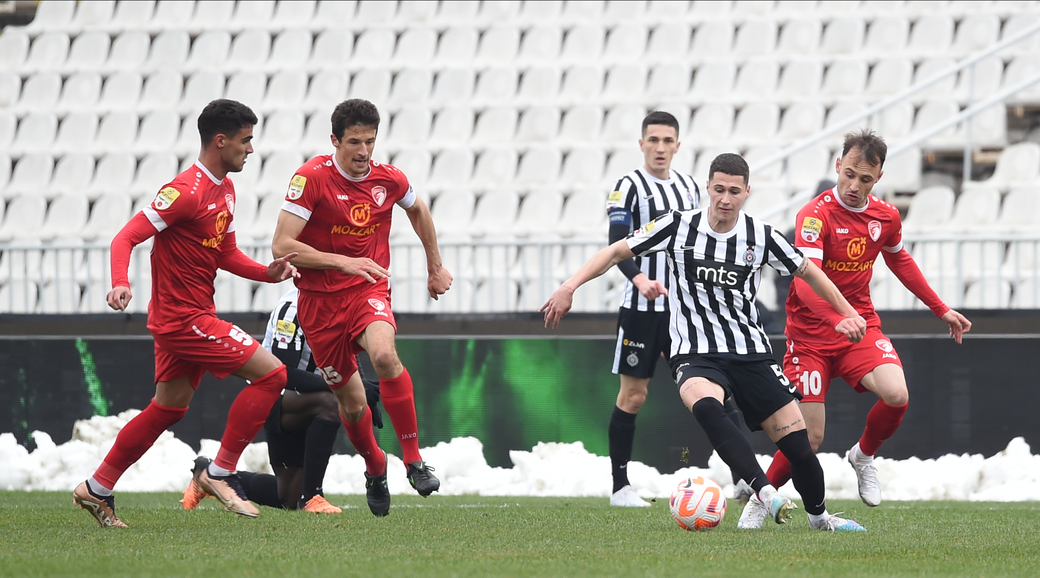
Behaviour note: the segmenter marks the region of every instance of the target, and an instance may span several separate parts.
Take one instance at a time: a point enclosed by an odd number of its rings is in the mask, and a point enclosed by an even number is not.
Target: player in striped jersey
[[[341,509],[329,503],[324,497],[322,487],[327,466],[340,424],[337,411],[338,405],[336,398],[318,372],[297,318],[298,289],[293,288],[282,296],[271,314],[262,345],[287,366],[287,384],[264,424],[270,461],[275,475],[238,471],[247,499],[261,505],[278,508],[303,510],[318,513],[342,513]],[[181,500],[184,510],[195,509],[207,495],[196,479],[210,461],[201,456],[196,461],[192,479]],[[379,393],[378,384],[365,379],[359,369],[373,417],[373,426],[382,428],[381,412],[378,408]]]
[[[543,306],[546,327],[555,328],[570,308],[574,290],[624,259],[660,251],[666,255],[672,280],[670,292],[671,365],[681,398],[705,431],[715,451],[750,486],[776,523],[785,523],[795,506],[770,484],[745,436],[725,415],[722,401],[733,396],[751,430],[763,430],[792,463],[792,476],[814,529],[834,531],[864,531],[858,523],[826,512],[824,472],[810,444],[797,402],[800,395],[772,358],[770,346],[758,318],[755,299],[763,267],[767,264],[783,274],[792,274],[804,280],[843,317],[832,329],[853,342],[861,341],[867,325],[824,273],[788,242],[780,232],[740,211],[750,192],[748,164],[738,155],[726,153],[714,159],[709,170],[709,206],[705,209],[672,212],[645,225],[633,235],[598,252],[556,291]]]
[[[658,358],[669,351],[668,310],[667,299],[662,291],[669,286],[664,255],[651,254],[645,257],[636,257],[620,262],[617,267],[627,279],[619,309],[617,337],[612,372],[620,375],[620,390],[608,426],[609,453],[611,458],[613,486],[610,504],[619,507],[650,507],[629,483],[627,467],[632,455],[636,416],[647,398],[649,380],[653,377]],[[640,145],[645,164],[621,177],[608,197],[606,205],[609,219],[609,242],[613,243],[624,238],[647,223],[673,210],[698,209],[700,192],[693,178],[671,169],[672,159],[680,147],[678,121],[671,113],[655,111],[643,118]],[[740,419],[733,404],[726,404],[734,420]]]

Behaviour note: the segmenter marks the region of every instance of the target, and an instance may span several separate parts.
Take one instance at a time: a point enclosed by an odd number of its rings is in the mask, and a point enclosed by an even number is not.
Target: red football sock
[[[889,406],[881,400],[878,400],[869,413],[864,431],[859,441],[861,451],[866,455],[873,456],[884,442],[892,436],[900,425],[907,410],[908,404],[900,406]]]
[[[788,482],[791,478],[791,463],[781,451],[777,451],[774,456],[772,461],[766,473],[770,483],[774,487],[778,489]]]
[[[386,470],[386,461],[383,453],[380,449],[376,440],[372,424],[372,415],[367,405],[361,419],[356,423],[348,422],[340,413],[340,418],[346,430],[348,437],[358,453],[364,458],[366,465],[366,470],[369,476],[375,476],[383,474]]]
[[[163,431],[182,419],[188,408],[176,408],[161,406],[154,399],[144,410],[125,425],[118,434],[114,444],[94,474],[93,478],[108,489],[112,489],[122,474],[148,450]]]
[[[413,383],[406,367],[398,377],[390,379],[380,379],[380,397],[387,414],[390,418],[402,448],[404,463],[409,463],[422,460],[419,451],[419,445],[417,433],[417,421],[413,391]]]
[[[220,448],[214,460],[216,466],[235,472],[239,458],[246,447],[255,437],[263,425],[285,386],[287,379],[286,367],[283,365],[259,379],[254,380],[241,391],[232,404]]]

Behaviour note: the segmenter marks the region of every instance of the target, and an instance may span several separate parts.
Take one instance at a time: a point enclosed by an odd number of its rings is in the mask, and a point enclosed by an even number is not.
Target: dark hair
[[[679,125],[677,119],[670,113],[662,111],[653,111],[646,116],[642,122],[642,130],[641,134],[645,135],[647,128],[651,125],[662,125],[669,126],[675,129],[677,137],[679,133]]]
[[[749,181],[749,167],[744,158],[737,154],[731,153],[724,153],[717,156],[712,162],[709,169],[709,182],[717,171],[732,176],[742,176],[745,181],[745,187]]]
[[[258,119],[254,112],[247,106],[237,101],[225,99],[218,99],[212,101],[203,109],[198,118],[197,124],[202,144],[206,146],[218,134],[223,134],[229,137],[233,136],[247,126],[254,126],[258,123]]]
[[[378,109],[373,103],[363,99],[349,99],[336,106],[331,116],[332,130],[333,134],[339,139],[343,138],[346,129],[356,126],[378,129],[380,121]]]
[[[887,155],[887,145],[884,140],[870,129],[862,129],[858,132],[851,132],[846,134],[843,147],[842,158],[846,156],[852,148],[858,148],[861,157],[870,165],[882,168]]]

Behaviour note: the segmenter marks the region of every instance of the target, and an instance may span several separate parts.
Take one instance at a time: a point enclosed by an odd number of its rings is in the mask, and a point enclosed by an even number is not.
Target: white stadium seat
[[[521,106],[525,105],[544,104],[556,103],[562,84],[562,69],[551,65],[531,67],[527,69],[520,80],[516,98],[517,104]]]
[[[419,147],[402,150],[393,157],[391,164],[405,174],[409,183],[418,195],[430,198],[426,191],[431,169],[432,159],[430,152],[426,148]]]
[[[452,147],[468,143],[474,129],[474,113],[471,108],[464,106],[449,106],[440,110],[434,118],[428,143],[429,147],[438,148]]]
[[[223,74],[215,70],[201,70],[191,74],[186,81],[183,95],[180,100],[179,111],[183,114],[198,114],[210,101],[223,97],[225,89],[225,78]]]
[[[563,207],[563,197],[559,192],[551,190],[536,190],[526,195],[520,207],[512,229],[514,235],[528,237],[535,239],[556,234]]]
[[[764,19],[750,19],[744,21],[738,30],[734,44],[732,54],[740,59],[748,59],[757,58],[772,54],[775,48],[777,36],[777,25],[775,21]]]
[[[517,96],[519,79],[518,71],[511,67],[496,67],[482,70],[476,80],[473,92],[473,104],[480,106],[498,106],[507,104],[513,101]],[[455,102],[464,102],[466,99],[460,99]],[[440,83],[440,75],[437,82]]]
[[[178,164],[177,157],[168,151],[163,151],[147,155],[139,163],[134,181],[131,185],[130,192],[132,198],[146,198],[150,202],[162,185],[169,182],[179,171],[177,170]]]
[[[734,25],[728,21],[717,21],[719,22],[703,23],[695,29],[689,56],[693,61],[705,63],[730,58],[735,30]]]
[[[58,124],[57,118],[53,113],[41,112],[34,112],[24,116],[18,126],[18,130],[10,148],[11,155],[19,155],[49,151],[57,132]]]
[[[629,63],[643,60],[648,43],[648,29],[642,24],[621,21],[624,22],[616,26],[609,31],[603,53],[604,60],[608,63]],[[625,6],[624,2],[612,2],[607,6]]]
[[[140,1],[122,1],[117,3],[112,17],[107,23],[106,29],[116,33],[126,30],[146,28],[152,19],[156,6],[155,0],[144,0]]]
[[[504,63],[512,62],[519,53],[520,41],[520,29],[514,26],[503,26],[496,22],[481,35],[477,49],[474,64],[481,67],[490,66],[500,66]],[[484,4],[485,8],[490,4]]]
[[[879,17],[872,20],[867,31],[865,43],[863,47],[864,52],[871,54],[898,56],[902,54],[907,44],[910,30],[910,21],[905,17],[896,15]]]
[[[257,131],[255,148],[261,148],[266,151],[295,150],[303,137],[305,123],[305,119],[302,111],[289,109],[282,109],[274,112],[265,118],[262,130]]]
[[[561,146],[591,145],[596,143],[600,134],[605,113],[601,107],[592,105],[580,105],[571,108],[564,113],[561,123],[559,135],[557,141]]]
[[[864,40],[865,32],[865,24],[862,18],[855,16],[843,16],[830,21],[824,30],[819,52],[830,57],[853,54],[860,51]]]
[[[282,150],[266,156],[264,160],[260,179],[257,185],[256,194],[261,197],[273,196],[283,200],[290,180],[297,170],[304,163],[304,158],[298,152],[291,150]],[[331,143],[328,150],[331,154]]]
[[[953,216],[949,221],[948,231],[986,232],[993,231],[1000,210],[1001,200],[999,191],[994,188],[985,188],[979,187],[963,191],[959,196],[956,203]]]
[[[144,65],[144,72],[151,72],[165,69],[174,70],[180,70],[187,60],[191,44],[191,38],[185,30],[167,29],[159,33],[152,41],[148,59]]]
[[[955,199],[954,191],[948,187],[942,186],[934,186],[922,189],[916,192],[910,202],[906,217],[902,222],[904,233],[928,233],[942,231],[952,216]]]
[[[692,81],[692,72],[689,66],[680,62],[673,62],[669,63],[660,63],[653,66],[650,70],[645,93],[645,97],[650,100],[662,102],[685,99],[689,93]]]
[[[1005,196],[998,219],[995,224],[998,230],[1014,233],[1035,233],[1040,232],[1040,193],[1035,185],[1030,187],[1013,189]]]
[[[517,109],[510,107],[495,107],[484,110],[477,119],[471,142],[475,145],[480,146],[502,145],[513,141],[519,116]]]
[[[780,118],[780,108],[774,103],[753,103],[744,106],[736,116],[732,137],[732,142],[742,148],[759,145],[771,142],[776,135]]]
[[[17,239],[18,243],[32,239],[39,239],[39,234],[46,215],[47,202],[42,194],[27,193],[15,197],[8,205],[4,222],[0,229],[0,241],[9,242]]]
[[[605,104],[642,102],[646,96],[647,78],[648,71],[644,63],[623,63],[612,66],[607,72],[606,79],[601,99]]]
[[[0,109],[5,109],[13,112],[13,109],[19,98],[22,86],[21,77],[17,74],[10,71],[0,71]]]
[[[484,150],[476,160],[475,168],[469,184],[473,187],[479,189],[499,188],[511,185],[515,176],[518,160],[516,151],[512,149],[493,148]]]
[[[954,21],[949,15],[938,12],[932,12],[917,19],[911,32],[907,48],[909,56],[918,58],[948,54],[953,39]]]
[[[130,29],[119,34],[112,43],[108,58],[104,65],[105,70],[117,72],[134,72],[140,75],[144,70],[144,66],[148,57],[151,39],[147,32],[140,30]],[[121,5],[138,3],[132,2],[122,2]]]
[[[240,30],[254,29],[269,26],[273,19],[276,2],[273,0],[239,0],[236,4],[235,10],[230,25],[233,29]],[[284,11],[280,16],[285,16]],[[301,4],[301,9],[305,6]]]
[[[89,187],[94,175],[95,163],[93,155],[80,152],[70,152],[59,158],[50,184],[43,193],[47,198],[53,198],[58,195],[75,192],[84,199],[89,198],[85,192]]]
[[[363,98],[375,102],[384,102],[388,99],[391,90],[392,76],[388,70],[366,69],[356,73],[353,77],[349,94],[350,98]]]
[[[94,31],[81,34],[72,42],[68,57],[65,62],[64,69],[67,73],[101,70],[108,58],[111,44],[111,38],[108,33]]]
[[[525,144],[546,143],[554,140],[559,130],[561,113],[559,109],[554,107],[530,107],[520,117],[515,139],[516,143]]]
[[[53,112],[56,108],[62,86],[61,76],[55,72],[39,72],[28,77],[22,85],[21,96],[15,109],[20,115],[29,112]]]
[[[535,190],[550,187],[557,185],[562,162],[562,155],[558,149],[549,147],[540,147],[527,150],[520,160],[516,177],[514,181],[516,185],[529,189]]]
[[[433,161],[427,186],[432,197],[445,191],[460,191],[467,188],[474,168],[474,155],[469,149],[456,148],[440,151]]]
[[[132,203],[129,195],[120,191],[111,191],[103,194],[95,201],[88,220],[79,233],[85,241],[97,240],[102,241],[109,241],[119,229],[129,220]]]
[[[510,232],[516,219],[520,200],[516,190],[500,189],[486,192],[481,196],[474,209],[471,224],[466,228],[473,237],[497,237],[504,233]]]
[[[119,110],[135,110],[137,106],[142,92],[143,82],[141,75],[135,72],[123,71],[109,75],[105,81],[98,101],[94,108],[100,113],[106,113]]]
[[[209,0],[204,2],[197,2],[195,11],[189,24],[189,28],[196,34],[200,32],[204,33],[210,30],[223,30],[226,23],[230,22],[232,18],[235,5],[235,0]]]
[[[181,123],[179,115],[175,112],[167,110],[157,110],[147,114],[141,122],[135,149],[147,153],[160,152],[173,149],[178,137]],[[195,147],[197,151],[199,143],[196,131]]]
[[[687,145],[699,148],[710,145],[715,146],[721,143],[728,143],[732,133],[735,114],[734,106],[727,104],[707,104],[698,108],[693,116],[690,129],[685,138]]]
[[[44,32],[33,40],[27,57],[22,68],[24,72],[58,71],[63,69],[68,54],[70,43],[68,35],[63,32]]]
[[[815,54],[820,44],[822,33],[822,22],[818,19],[808,19],[802,18],[786,22],[779,34],[779,38],[776,50],[777,55],[784,58],[797,58]]]
[[[647,55],[659,62],[675,62],[686,63],[686,59],[693,36],[693,31],[689,23],[678,20],[663,20],[658,25],[654,26],[650,34],[646,51]],[[663,4],[674,4],[670,1]],[[682,3],[673,3],[677,5]]]
[[[447,29],[441,36],[436,48],[436,55],[433,62],[439,67],[451,67],[470,66],[477,53],[479,42],[479,34],[477,28],[456,26],[454,22],[452,27]]]
[[[910,86],[914,71],[913,63],[909,59],[901,58],[894,58],[880,61],[873,66],[865,92],[866,95],[878,100],[898,93]]]
[[[564,39],[560,56],[560,62],[565,65],[581,64],[600,61],[602,58],[605,39],[605,30],[601,25],[588,23],[588,21],[584,21],[568,31]]]
[[[523,66],[529,66],[541,64],[557,63],[560,56],[563,35],[560,27],[543,24],[539,24],[528,30],[522,38],[517,57],[518,63]],[[541,2],[525,3],[525,8],[529,5],[545,4]],[[550,19],[542,22],[551,22]]]
[[[581,104],[598,101],[603,91],[605,72],[602,67],[593,64],[572,66],[565,71],[559,95],[558,102],[564,106]]]
[[[713,62],[709,61],[699,65],[694,74],[693,83],[689,95],[690,100],[694,103],[709,102],[715,102],[729,98],[737,73],[737,66],[731,62]]]
[[[11,71],[15,71],[20,69],[28,55],[29,49],[31,42],[29,37],[24,31],[8,26],[0,36],[0,70]]]
[[[181,101],[184,84],[184,80],[180,73],[167,69],[153,72],[145,79],[144,86],[138,105],[138,110],[142,112],[175,109]]]
[[[34,36],[47,30],[67,30],[70,26],[77,2],[70,0],[57,0],[40,3],[33,20],[24,30]]]
[[[408,28],[402,33],[397,41],[396,48],[390,62],[392,68],[404,68],[408,67],[419,68],[429,68],[437,51],[438,36],[436,31],[431,28]]]
[[[75,192],[68,192],[57,197],[51,203],[43,223],[37,235],[43,240],[48,241],[64,235],[77,235],[87,222],[89,211],[89,202],[86,196]]]
[[[968,55],[984,49],[997,42],[1000,35],[1001,19],[995,14],[977,14],[964,17],[957,26],[956,35],[951,48],[954,55]]]
[[[116,153],[131,150],[136,139],[138,131],[138,114],[124,110],[110,111],[101,119],[92,150],[97,154]]]
[[[236,71],[227,81],[224,97],[244,103],[259,103],[263,101],[267,88],[267,76],[262,72],[256,70]]]
[[[409,106],[399,110],[390,120],[389,127],[384,145],[391,151],[395,151],[405,148],[424,144],[427,140],[431,129],[432,121],[432,115],[430,109],[420,106]]]
[[[435,78],[431,96],[427,103],[436,108],[470,100],[473,93],[476,80],[476,72],[470,68],[452,68],[439,71]]]
[[[350,75],[344,71],[332,70],[323,70],[314,74],[308,87],[303,106],[305,111],[312,112],[318,111],[323,115],[331,115],[331,110],[340,102],[346,99],[349,93]]]

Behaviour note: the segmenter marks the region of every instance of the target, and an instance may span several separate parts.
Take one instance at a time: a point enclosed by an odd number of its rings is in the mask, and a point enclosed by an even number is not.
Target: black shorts
[[[269,459],[272,466],[295,467],[303,467],[307,428],[296,431],[283,431],[281,426],[282,408],[282,397],[279,397],[272,409],[264,425],[268,447]]]
[[[618,333],[612,369],[613,373],[627,375],[638,378],[649,378],[653,376],[657,361],[662,353],[667,357],[670,353],[669,312],[641,311],[620,307],[618,318]]]
[[[761,423],[774,413],[794,400],[802,399],[797,387],[785,377],[780,366],[769,354],[742,354],[720,353],[716,354],[688,354],[676,356],[669,361],[677,387],[692,377],[704,377],[721,385],[726,392],[726,398],[733,397],[742,413],[746,424],[752,432],[761,430]]]

